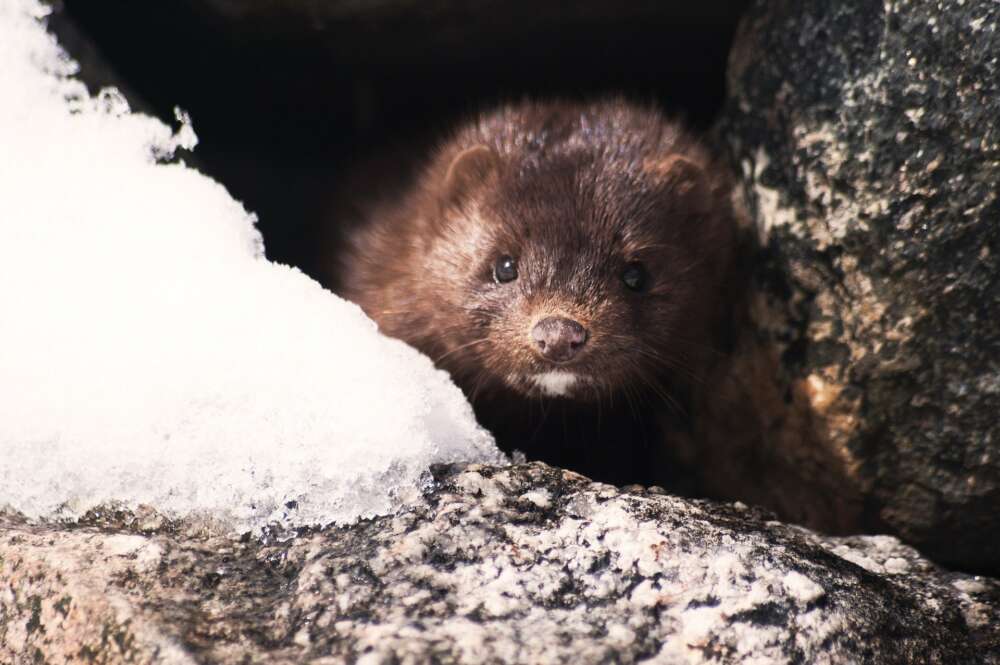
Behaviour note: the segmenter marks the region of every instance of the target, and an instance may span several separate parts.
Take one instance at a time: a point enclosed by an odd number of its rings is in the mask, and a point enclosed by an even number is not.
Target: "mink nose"
[[[548,317],[538,322],[532,330],[531,335],[539,352],[545,359],[555,362],[566,362],[573,358],[584,345],[588,337],[588,332],[581,324],[569,319],[558,317]]]

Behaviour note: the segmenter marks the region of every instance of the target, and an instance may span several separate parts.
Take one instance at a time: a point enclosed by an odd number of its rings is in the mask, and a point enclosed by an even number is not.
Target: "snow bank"
[[[151,505],[172,516],[206,512],[240,531],[277,519],[292,525],[342,521],[391,510],[399,499],[425,483],[429,464],[445,461],[501,461],[489,435],[476,425],[469,404],[444,373],[407,345],[380,336],[358,308],[335,297],[295,269],[266,262],[253,218],[218,184],[183,165],[156,162],[197,141],[186,121],[176,133],[159,121],[131,112],[119,94],[105,91],[94,98],[71,76],[76,69],[39,22],[47,11],[37,0],[4,0],[0,5],[0,304],[0,502],[33,517],[72,516],[108,500]]]

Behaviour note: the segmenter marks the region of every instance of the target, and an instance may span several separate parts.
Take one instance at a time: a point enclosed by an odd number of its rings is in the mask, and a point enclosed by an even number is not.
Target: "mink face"
[[[656,113],[618,102],[588,105],[525,105],[506,108],[461,129],[429,163],[411,192],[395,204],[384,204],[356,231],[341,269],[345,295],[359,303],[386,333],[415,345],[451,374],[471,398],[498,393],[591,402],[649,392],[668,400],[673,386],[697,374],[711,340],[722,280],[730,252],[732,223],[725,182],[696,140]]]

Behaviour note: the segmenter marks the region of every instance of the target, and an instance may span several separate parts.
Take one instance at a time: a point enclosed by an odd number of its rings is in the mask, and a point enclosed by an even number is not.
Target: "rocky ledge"
[[[1000,581],[944,571],[890,536],[829,538],[769,520],[769,516],[741,505],[684,500],[649,490],[621,490],[537,463],[501,468],[442,469],[425,497],[394,515],[365,520],[350,526],[301,531],[294,538],[221,536],[199,521],[171,522],[155,514],[108,510],[69,525],[33,524],[10,514],[0,520],[0,663],[414,663],[418,662],[507,663],[750,663],[1000,663]]]

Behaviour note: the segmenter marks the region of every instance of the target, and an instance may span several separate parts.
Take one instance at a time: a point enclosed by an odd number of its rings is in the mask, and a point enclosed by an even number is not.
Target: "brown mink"
[[[380,201],[352,227],[332,269],[341,294],[359,304],[384,332],[412,344],[449,372],[470,399],[481,423],[495,434],[500,445],[607,482],[679,485],[670,439],[685,436],[700,376],[717,351],[725,298],[723,294],[733,256],[735,227],[728,178],[695,136],[653,110],[616,100],[593,103],[522,103],[484,114],[456,130],[425,162],[399,197]]]

